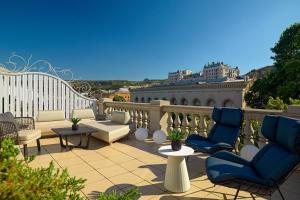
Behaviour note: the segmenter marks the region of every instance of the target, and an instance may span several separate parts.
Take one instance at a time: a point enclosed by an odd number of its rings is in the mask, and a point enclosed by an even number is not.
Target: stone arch
[[[182,106],[183,105],[188,105],[188,100],[187,99],[183,97],[180,102]]]
[[[147,102],[150,103],[152,99],[150,98],[152,97],[148,97]]]
[[[196,97],[193,101],[193,105],[196,106],[201,106],[201,101],[197,98]]]
[[[231,99],[228,99],[224,100],[224,101],[222,106],[225,107],[234,107],[234,103]]]
[[[208,106],[212,106],[212,107],[216,105],[216,101],[214,99],[210,98],[209,100],[208,98],[206,105]]]
[[[143,103],[145,102],[145,98],[143,96],[141,99],[142,104]]]
[[[172,105],[177,105],[177,99],[175,98],[171,98],[170,103]]]

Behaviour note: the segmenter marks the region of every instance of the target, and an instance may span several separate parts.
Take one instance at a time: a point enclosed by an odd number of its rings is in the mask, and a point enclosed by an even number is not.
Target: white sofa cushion
[[[92,136],[99,139],[104,141],[108,143],[111,143],[129,134],[130,130],[129,125],[124,125],[115,123],[111,121],[88,121],[90,122],[85,122],[81,124],[84,125],[97,129],[98,131],[97,133],[93,133]]]
[[[73,109],[72,114],[72,118],[88,119],[95,119],[95,117],[94,113],[92,109]]]
[[[61,120],[63,121],[59,121],[39,122],[35,123],[35,125],[36,129],[40,129],[43,137],[46,136],[53,136],[56,134],[50,129],[55,128],[62,128],[71,127],[72,125],[72,123],[68,120]]]
[[[112,116],[111,121],[119,124],[128,124],[130,121],[130,116],[129,112],[121,111],[114,111],[112,114]]]
[[[38,114],[37,118],[37,122],[42,122],[57,121],[61,121],[65,120],[65,113],[61,110],[49,110],[47,111],[39,111]]]
[[[20,141],[20,142],[25,141],[29,141],[35,139],[37,139],[41,137],[41,130],[35,129],[31,130],[22,130],[18,131],[18,137]]]

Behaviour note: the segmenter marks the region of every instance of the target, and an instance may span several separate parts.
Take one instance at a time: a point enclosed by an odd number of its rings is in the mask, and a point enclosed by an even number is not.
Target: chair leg
[[[23,147],[24,153],[24,157],[27,157],[28,156],[27,145],[28,144],[24,144]]]
[[[40,140],[41,139],[37,139],[36,142],[37,142],[37,146],[39,153],[41,151]]]
[[[234,200],[236,200],[238,196],[240,189],[241,185],[240,184],[235,195]]]
[[[250,195],[251,196],[253,200],[255,200],[255,198],[253,194],[251,192]]]
[[[285,199],[277,183],[276,185],[277,189],[282,199],[282,200],[286,200]]]

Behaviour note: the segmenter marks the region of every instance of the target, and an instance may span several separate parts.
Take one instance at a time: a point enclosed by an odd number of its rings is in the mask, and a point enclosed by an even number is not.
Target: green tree
[[[116,95],[115,97],[114,95],[113,101],[121,102],[125,102],[126,101],[124,97],[122,96]]]
[[[269,74],[262,78],[255,81],[248,92],[245,95],[245,100],[249,106],[256,108],[265,108],[269,100],[269,96],[274,98],[278,97],[283,100],[284,103],[289,103],[289,98],[299,99],[300,95],[300,23],[295,23],[295,24],[286,29],[282,34],[279,40],[271,50],[275,55],[271,58],[275,61],[274,63],[275,69]]]
[[[84,186],[85,179],[78,179],[69,175],[66,169],[63,170],[55,169],[54,164],[51,162],[49,166],[35,169],[29,167],[27,162],[31,161],[33,157],[28,160],[18,160],[17,157],[19,150],[14,146],[14,142],[10,139],[6,139],[1,142],[0,157],[0,199],[15,200],[31,199],[63,200],[67,199],[78,200],[83,199],[80,195],[80,191]]]

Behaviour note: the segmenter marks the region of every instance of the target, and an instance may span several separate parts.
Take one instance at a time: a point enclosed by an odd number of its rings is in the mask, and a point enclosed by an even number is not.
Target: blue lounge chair
[[[240,190],[244,190],[250,192],[251,196],[254,198],[253,194],[264,195],[271,195],[275,190],[279,191],[280,196],[284,199],[284,197],[279,187],[289,176],[300,162],[300,121],[288,117],[267,115],[264,119],[261,130],[262,134],[268,139],[269,143],[262,148],[255,156],[252,161],[248,161],[230,152],[221,151],[207,158],[206,163],[206,169],[208,178],[212,183],[238,189],[234,199],[236,199]]]
[[[231,151],[235,148],[235,144],[240,133],[240,129],[243,121],[243,111],[238,108],[218,108],[214,107],[212,115],[212,119],[216,122],[212,128],[207,138],[199,135],[195,134],[190,135],[186,140],[186,144],[194,149],[194,150],[202,152],[211,154],[221,150],[226,150]]]

